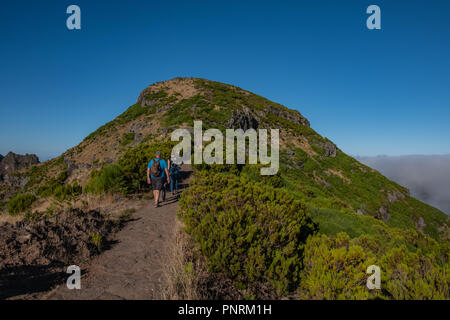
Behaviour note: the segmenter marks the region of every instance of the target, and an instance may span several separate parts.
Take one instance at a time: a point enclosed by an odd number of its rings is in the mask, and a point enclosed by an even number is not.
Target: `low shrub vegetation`
[[[238,177],[229,174],[213,173],[198,171],[188,190],[183,193],[180,203],[181,207],[180,215],[186,226],[186,231],[193,237],[208,260],[210,268],[213,272],[223,273],[233,279],[239,288],[258,291],[263,286],[269,284],[277,294],[285,294],[295,289],[300,280],[302,254],[307,237],[315,232],[316,227],[306,212],[305,206],[299,201],[293,199],[287,192],[262,183],[255,183],[244,176]]]
[[[227,171],[215,166],[196,166],[195,176],[189,189],[182,194],[180,205],[180,216],[187,232],[193,239],[201,253],[205,256],[212,274],[220,274],[232,280],[236,289],[245,296],[266,297],[261,292],[268,282],[275,295],[269,295],[275,297],[288,294],[303,299],[449,299],[450,267],[448,258],[450,247],[447,241],[437,241],[430,236],[411,228],[396,228],[371,216],[359,215],[341,208],[319,208],[309,205],[305,207],[297,193],[288,193],[283,177],[260,177],[248,166],[238,167],[230,166]],[[369,265],[377,265],[381,268],[382,290],[368,290],[366,284],[368,276],[366,270]]]
[[[171,142],[161,142],[156,143],[143,143],[133,148],[128,149],[120,159],[117,164],[108,165],[97,170],[92,170],[90,179],[84,190],[87,193],[99,194],[120,192],[126,194],[136,193],[145,191],[149,189],[146,179],[147,164],[154,156],[157,151],[162,151],[162,159],[168,159],[173,145]]]
[[[322,234],[310,237],[305,248],[304,267],[300,289],[302,299],[372,299],[376,298],[401,300],[406,299],[449,299],[449,276],[450,266],[448,262],[449,244],[439,244],[430,238],[411,230],[391,229],[386,227],[382,229],[386,234],[366,235],[351,239],[346,233],[340,233],[332,237]],[[381,270],[381,290],[367,290],[366,285],[367,277],[366,270],[369,265],[378,265]]]
[[[112,193],[121,191],[121,187],[123,179],[123,173],[121,169],[118,165],[113,164],[104,167],[98,170],[93,170],[90,175],[90,179],[84,190],[86,193],[101,194],[109,192]]]
[[[9,200],[7,208],[9,214],[12,215],[16,215],[25,211],[30,208],[34,201],[36,201],[36,197],[34,195],[30,194],[26,193],[28,194],[18,194]]]
[[[71,184],[66,184],[65,182],[68,176],[67,169],[65,168],[54,178],[49,179],[44,185],[40,186],[37,190],[37,195],[43,198],[52,196],[58,200],[63,201],[77,196],[82,193],[82,188],[76,181]]]

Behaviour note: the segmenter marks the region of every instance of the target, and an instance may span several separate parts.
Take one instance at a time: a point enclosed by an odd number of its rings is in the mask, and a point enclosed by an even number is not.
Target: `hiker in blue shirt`
[[[170,183],[169,173],[167,164],[165,160],[161,158],[161,151],[156,151],[155,158],[151,160],[148,164],[147,171],[147,183],[152,185],[154,198],[155,208],[159,207],[159,201],[161,190],[164,188],[165,182]]]

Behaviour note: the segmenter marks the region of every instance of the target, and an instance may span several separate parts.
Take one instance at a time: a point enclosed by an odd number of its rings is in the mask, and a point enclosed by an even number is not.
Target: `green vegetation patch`
[[[32,204],[36,201],[36,197],[31,194],[27,193],[25,194],[18,194],[9,200],[7,209],[9,214],[12,215],[16,215],[25,211],[30,208]]]
[[[128,145],[129,144],[134,141],[135,137],[135,133],[134,132],[131,132],[127,133],[123,133],[122,138],[120,142],[121,145],[124,146]]]
[[[142,192],[149,189],[146,179],[147,164],[154,156],[157,151],[161,151],[163,159],[169,159],[174,142],[158,142],[156,143],[143,143],[133,148],[128,149],[119,160],[117,164],[112,164],[91,172],[90,179],[83,192],[97,194],[121,192],[127,194]]]
[[[181,208],[180,215],[186,225],[186,230],[198,243],[202,252],[207,258],[212,271],[226,274],[242,287],[256,288],[268,283],[280,294],[292,291],[299,284],[302,265],[302,250],[307,237],[315,232],[316,227],[306,212],[305,206],[299,201],[295,200],[285,191],[262,183],[255,183],[244,176],[239,177],[229,174],[216,173],[212,174],[204,170],[197,172],[189,188],[182,195],[180,203]]]
[[[98,170],[93,170],[90,175],[90,179],[88,183],[84,188],[84,192],[89,193],[97,194],[101,194],[109,192],[111,193],[118,192],[122,190],[123,173],[121,169],[118,165],[115,164],[104,167]]]
[[[432,239],[412,230],[405,230],[385,228],[385,233],[374,235],[362,235],[352,240],[346,233],[340,233],[332,237],[322,234],[315,235],[309,238],[305,249],[304,266],[300,288],[300,298],[305,299],[416,299],[449,299],[449,276],[450,266],[448,260],[449,247],[447,243],[439,244]],[[381,273],[381,290],[367,290],[366,285],[367,277],[366,270],[369,265],[376,265],[380,267]]]
[[[232,109],[230,106],[220,109],[216,109],[216,105],[201,95],[199,94],[190,98],[182,100],[166,112],[163,119],[163,125],[167,126],[171,126],[184,124],[193,126],[193,120],[202,120],[204,128],[212,127],[223,128],[225,123],[232,115]]]

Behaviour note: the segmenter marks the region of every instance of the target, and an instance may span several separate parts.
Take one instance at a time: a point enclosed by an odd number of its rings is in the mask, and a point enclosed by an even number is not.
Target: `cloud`
[[[361,162],[373,168],[392,180],[409,189],[412,196],[441,210],[450,215],[450,154],[448,155],[420,155],[398,156],[355,157]]]

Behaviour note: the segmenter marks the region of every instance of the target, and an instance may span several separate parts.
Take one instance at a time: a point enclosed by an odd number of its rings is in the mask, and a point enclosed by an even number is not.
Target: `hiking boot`
[[[160,207],[159,206],[159,203],[157,203],[153,206],[156,208]]]

